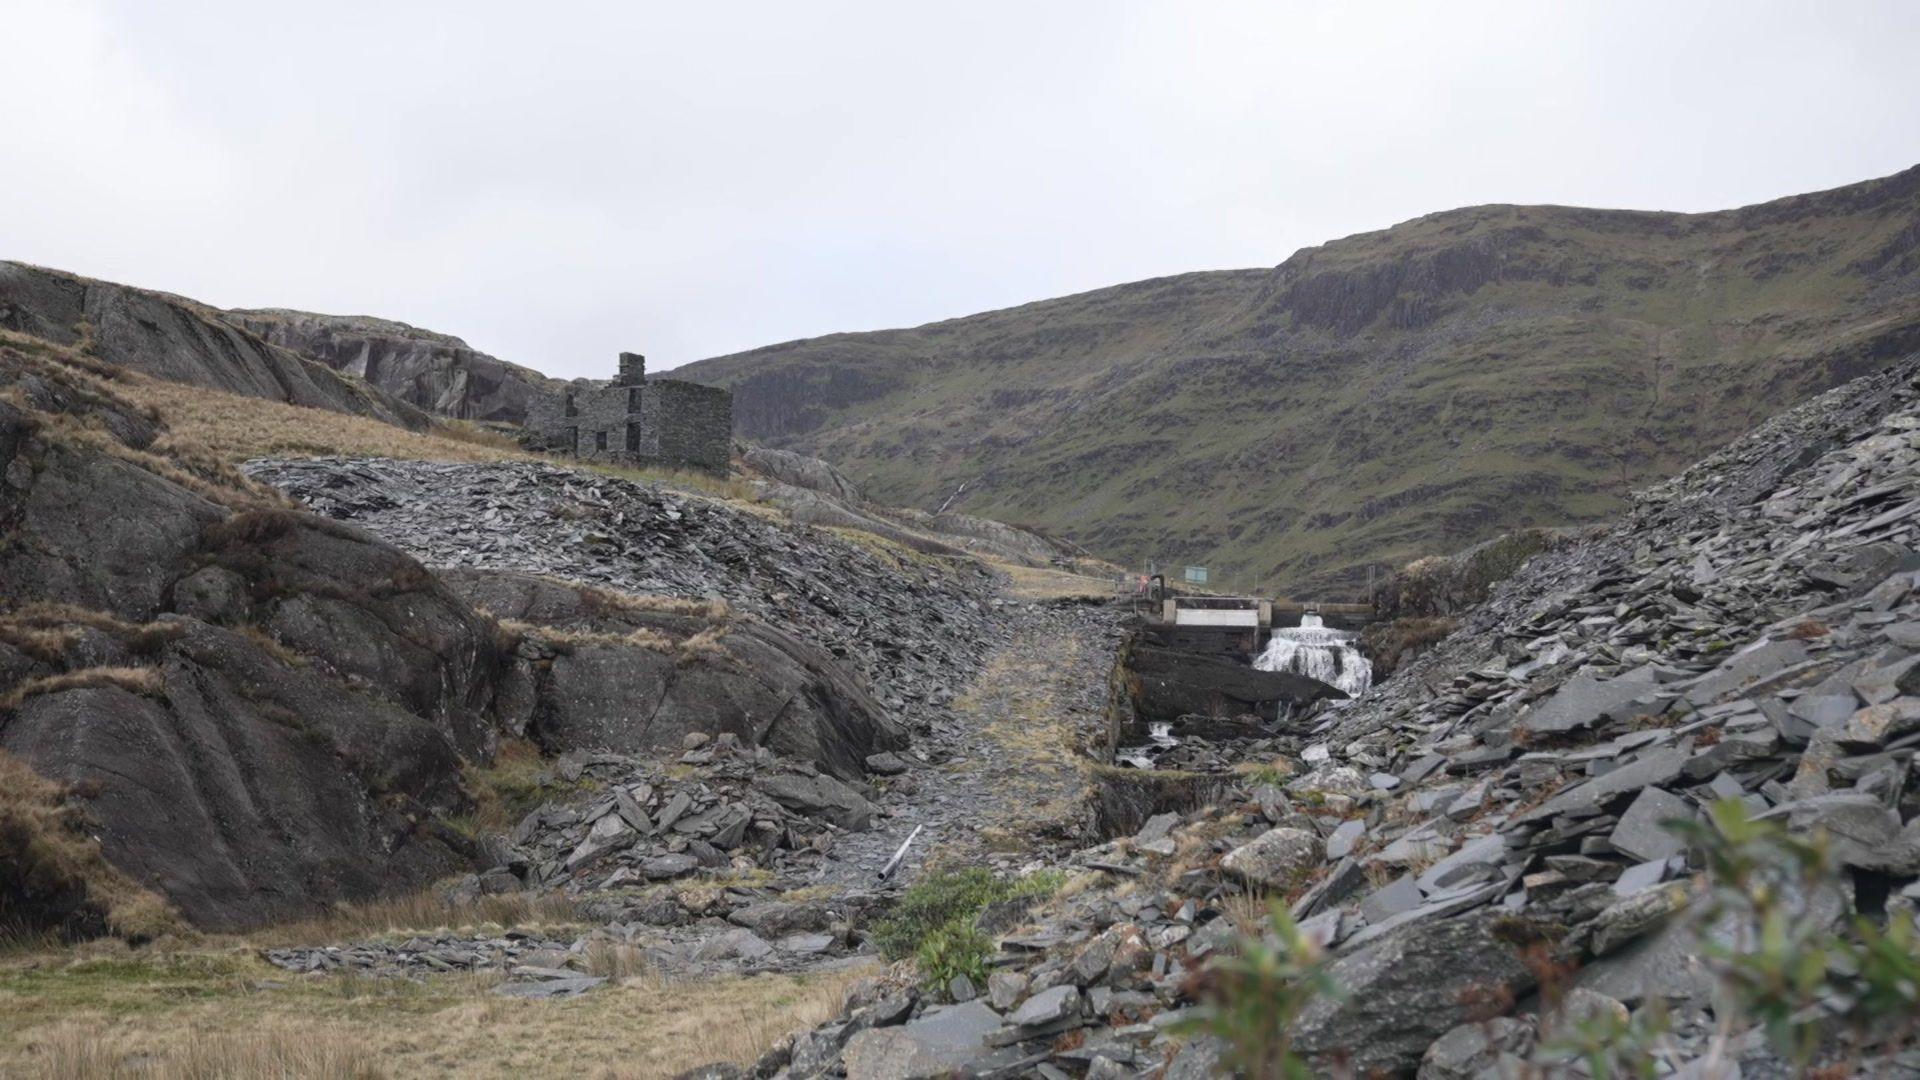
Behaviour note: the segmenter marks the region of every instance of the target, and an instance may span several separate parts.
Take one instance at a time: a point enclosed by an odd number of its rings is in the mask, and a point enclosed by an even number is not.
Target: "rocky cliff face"
[[[221,313],[223,318],[275,345],[358,378],[428,413],[455,418],[520,424],[525,422],[529,400],[554,391],[560,384],[532,370],[500,360],[471,348],[462,339],[383,319],[326,315],[282,309],[235,310]]]
[[[203,926],[232,928],[313,911],[317,904],[421,886],[468,863],[473,846],[437,820],[463,805],[458,762],[490,753],[493,650],[490,626],[408,558],[362,533],[284,509],[271,494],[213,466],[149,452],[162,423],[115,398],[109,388],[57,363],[3,348],[0,381],[14,392],[1,406],[0,587],[0,749],[74,791],[108,861]],[[6,911],[9,922],[37,925],[42,912]]]
[[[882,502],[972,513],[1045,528],[1118,560],[1200,563],[1273,592],[1357,593],[1374,567],[1464,548],[1516,528],[1598,521],[1623,510],[1629,489],[1666,476],[1784,407],[1891,361],[1920,344],[1920,169],[1859,185],[1715,214],[1677,214],[1503,205],[1449,211],[1302,251],[1271,270],[1201,274],[1143,282],[923,327],[797,341],[687,366],[683,376],[733,387],[741,435],[828,459]]]
[[[428,424],[426,414],[364,381],[341,376],[328,367],[272,345],[224,321],[215,310],[186,299],[12,262],[0,262],[0,328],[66,346],[82,346],[98,360],[167,380],[300,405],[357,414],[416,429]]]
[[[552,548],[588,551],[586,565],[649,568],[619,584],[690,597],[639,596],[512,573],[436,572],[372,532],[301,510],[276,492],[167,437],[165,418],[127,402],[112,387],[117,370],[44,341],[0,345],[0,753],[63,787],[71,810],[112,866],[199,926],[230,930],[312,914],[329,903],[418,889],[459,870],[486,869],[515,882],[541,868],[446,824],[471,806],[466,773],[489,762],[503,739],[523,739],[546,754],[676,754],[691,740],[723,740],[769,771],[783,762],[804,775],[791,799],[805,810],[865,805],[833,776],[860,783],[871,759],[906,747],[903,705],[949,695],[966,645],[921,643],[925,597],[853,545],[795,535],[751,515],[561,469],[532,467],[531,489],[568,503],[548,524],[606,515],[621,544],[649,547],[650,557],[610,563],[601,537]],[[0,803],[0,876],[30,887],[0,889],[0,924],[83,933],[114,922],[113,897],[51,863],[11,805]],[[777,816],[755,830],[753,813],[723,824],[748,861],[773,859],[810,835]],[[942,598],[957,626],[984,622],[977,577],[925,569],[922,588]],[[352,474],[333,470],[321,485],[327,509],[395,507],[390,490],[348,494]],[[528,508],[517,495],[479,514],[451,513],[439,522],[456,539],[503,507]],[[754,617],[796,605],[807,614],[772,625]],[[824,581],[862,578],[866,603]],[[319,478],[330,466],[308,462],[282,472]],[[682,841],[668,865],[692,873]],[[533,557],[510,568],[542,569]]]

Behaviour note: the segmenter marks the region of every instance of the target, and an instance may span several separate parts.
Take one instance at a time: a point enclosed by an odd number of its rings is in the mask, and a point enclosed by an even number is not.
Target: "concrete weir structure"
[[[617,375],[613,381],[573,380],[563,391],[536,399],[528,405],[527,426],[544,449],[624,464],[698,469],[725,474],[730,462],[732,426],[732,394],[727,390],[679,380],[647,378],[643,354],[622,352]]]

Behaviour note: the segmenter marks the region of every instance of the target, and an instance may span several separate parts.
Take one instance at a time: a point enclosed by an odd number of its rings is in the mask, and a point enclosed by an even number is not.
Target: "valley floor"
[[[191,1077],[265,1074],[337,1077],[440,1075],[513,1076],[556,1073],[602,1077],[667,1077],[712,1061],[752,1061],[780,1037],[836,1015],[849,985],[884,966],[871,952],[806,959],[777,951],[758,962],[736,959],[660,968],[647,959],[659,942],[643,933],[608,947],[594,936],[617,928],[541,917],[547,906],[523,901],[501,907],[522,916],[480,924],[471,909],[445,908],[438,926],[417,901],[375,934],[348,934],[351,923],[319,924],[195,942],[168,941],[136,950],[117,943],[20,949],[0,960],[0,1075]],[[1097,581],[1003,574],[1002,633],[934,733],[915,744],[932,761],[897,779],[878,801],[882,815],[871,831],[841,833],[808,882],[721,877],[706,886],[741,902],[798,898],[811,904],[875,887],[875,874],[915,825],[926,826],[891,889],[938,869],[983,865],[1018,870],[1073,839],[1085,810],[1082,748],[1096,738],[1120,622],[1112,609],[1059,601],[1065,596],[1100,592]],[[296,974],[268,962],[265,949],[394,944],[412,939],[497,940],[521,933],[554,942],[597,941],[582,967],[610,981],[588,993],[544,1001],[501,996],[502,969],[404,977],[352,967]],[[738,930],[721,903],[708,917],[673,932],[674,956],[698,955],[700,943]],[[675,895],[693,895],[700,881],[677,882]]]

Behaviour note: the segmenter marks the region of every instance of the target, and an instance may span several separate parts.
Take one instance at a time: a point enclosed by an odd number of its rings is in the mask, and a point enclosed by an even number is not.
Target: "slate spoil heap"
[[[1138,833],[1077,853],[1102,878],[1003,926],[987,983],[920,991],[898,971],[855,992],[837,1022],[797,1036],[741,1075],[882,1077],[1208,1075],[1221,1067],[1224,1044],[1181,1032],[1210,957],[1237,946],[1247,891],[1287,900],[1306,932],[1327,947],[1336,995],[1308,1004],[1291,1034],[1315,1071],[1445,1078],[1522,1074],[1547,1036],[1528,935],[1572,971],[1568,1011],[1624,1019],[1655,1007],[1670,1010],[1671,1034],[1655,1048],[1659,1073],[1702,1076],[1708,1054],[1745,1077],[1792,1074],[1758,1030],[1733,1029],[1716,1048],[1719,998],[1688,910],[1703,903],[1697,854],[1662,824],[1729,798],[1802,836],[1827,836],[1849,905],[1872,920],[1914,920],[1920,904],[1920,787],[1911,770],[1920,720],[1920,357],[1807,402],[1641,497],[1629,518],[1607,532],[1533,559],[1444,642],[1359,703],[1325,711],[1318,729],[1257,771],[1222,774],[1224,794],[1208,809],[1156,815]],[[1876,1075],[1920,1074],[1920,1051],[1898,1045],[1865,1051],[1838,1046],[1840,999],[1824,998],[1795,1018],[1824,1035],[1827,1058]],[[1837,926],[1856,912],[1837,902],[1802,905],[1800,918]]]
[[[971,561],[938,560],[936,566],[902,558],[896,565],[857,546],[778,524],[710,500],[615,477],[530,463],[475,465],[337,458],[250,461],[244,469],[320,514],[365,526],[431,567],[466,567],[540,574],[636,594],[719,600],[854,662],[889,712],[927,734],[946,719],[942,708],[968,683],[993,632],[994,583],[991,574]]]

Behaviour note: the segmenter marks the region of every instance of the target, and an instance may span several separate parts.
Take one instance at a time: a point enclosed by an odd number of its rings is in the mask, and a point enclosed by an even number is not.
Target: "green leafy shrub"
[[[992,953],[992,942],[973,925],[976,918],[990,905],[1013,899],[1050,897],[1065,880],[1060,873],[1047,872],[1016,879],[998,878],[982,867],[932,875],[906,890],[889,917],[874,927],[874,942],[890,961],[916,956],[932,985],[944,985],[955,973],[965,973],[979,982],[984,980],[986,958]]]
[[[946,987],[958,975],[965,975],[977,986],[984,984],[987,976],[987,962],[995,948],[990,938],[975,927],[963,921],[955,920],[934,929],[923,938],[913,954],[929,986]]]

